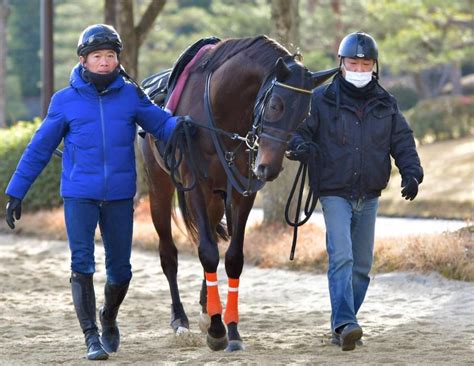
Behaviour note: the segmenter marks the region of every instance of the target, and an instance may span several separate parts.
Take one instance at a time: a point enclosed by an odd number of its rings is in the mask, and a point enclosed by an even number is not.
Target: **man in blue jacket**
[[[328,271],[329,290],[332,310],[331,316],[332,342],[341,346],[344,351],[353,350],[362,337],[362,329],[358,324],[356,315],[364,300],[370,279],[369,275],[373,259],[374,235],[379,196],[389,181],[392,155],[402,177],[402,196],[408,200],[413,200],[423,179],[423,171],[416,149],[412,131],[398,108],[396,100],[378,84],[378,49],[375,40],[366,33],[358,32],[347,35],[341,42],[338,53],[341,69],[330,85],[317,88],[313,93],[311,114],[300,126],[289,144],[288,159],[305,161],[309,158],[309,144],[317,144],[319,153],[319,192],[326,228],[326,243],[329,262]]]
[[[153,104],[124,72],[120,65],[119,56],[122,49],[121,38],[112,26],[97,24],[86,28],[80,36],[77,51],[80,61],[71,73],[70,86],[58,91],[52,98],[47,115],[24,152],[6,190],[9,199],[7,205],[7,223],[13,230],[15,218],[20,220],[21,202],[30,187],[47,164],[58,145],[64,138],[64,151],[62,159],[61,194],[64,200],[65,221],[71,254],[71,284],[73,301],[80,325],[84,333],[87,349],[87,358],[93,360],[103,360],[108,358],[108,353],[117,351],[120,340],[116,319],[119,308],[127,292],[132,275],[130,262],[133,222],[133,198],[136,192],[136,176],[134,146],[137,124],[158,139],[167,141],[174,129],[178,119]],[[96,308],[93,277],[95,271],[94,250],[94,234],[98,222],[104,244],[107,281],[105,287],[105,303],[98,311],[103,331],[100,338],[96,322]]]

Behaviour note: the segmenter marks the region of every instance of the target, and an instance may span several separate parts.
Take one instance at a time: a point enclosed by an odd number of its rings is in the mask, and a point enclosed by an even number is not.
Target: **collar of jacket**
[[[323,92],[323,96],[326,101],[332,105],[336,105],[336,88],[340,88],[339,84],[338,75],[337,75],[330,84],[326,86]],[[373,92],[374,96],[370,100],[369,104],[373,104],[374,101],[379,101],[385,104],[390,105],[390,94],[377,82]],[[351,110],[355,110],[358,108],[354,107],[358,104],[354,98],[354,103],[349,103],[353,99],[350,95],[344,94],[344,98],[341,97],[340,106],[347,108]]]
[[[86,82],[81,76],[83,67],[79,62],[71,71],[70,82],[70,86],[82,92],[96,96],[100,94],[97,90],[95,86],[90,82]],[[113,90],[117,90],[121,88],[125,85],[125,81],[123,77],[119,75],[116,80],[115,80],[107,87],[106,92],[107,93]]]

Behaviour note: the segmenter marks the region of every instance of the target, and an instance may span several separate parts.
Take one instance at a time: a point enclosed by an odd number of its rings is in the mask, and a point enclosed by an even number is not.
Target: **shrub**
[[[439,141],[462,137],[472,134],[474,126],[474,95],[470,96],[445,96],[433,99],[425,100],[420,102],[406,113],[407,120],[408,119],[416,137],[421,143],[428,142]]]
[[[389,92],[394,95],[397,100],[399,108],[403,111],[407,110],[414,107],[418,103],[419,99],[418,94],[416,90],[410,87],[406,86],[402,84],[397,84],[388,89]]]
[[[36,119],[32,122],[20,122],[7,129],[0,130],[0,186],[1,192],[4,192],[26,146],[41,123],[39,119]],[[25,198],[24,208],[28,210],[36,210],[42,208],[48,208],[57,206],[61,204],[62,200],[59,194],[59,190],[61,169],[61,160],[53,157],[49,163],[30,189]],[[3,194],[0,194],[0,204],[2,208],[5,207],[7,197]],[[0,210],[0,214],[4,214],[3,210]]]

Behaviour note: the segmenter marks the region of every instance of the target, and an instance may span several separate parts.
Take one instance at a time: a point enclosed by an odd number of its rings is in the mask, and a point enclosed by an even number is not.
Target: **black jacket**
[[[330,84],[315,89],[312,96],[311,115],[297,128],[297,133],[306,140],[313,140],[320,148],[320,196],[333,195],[349,199],[370,198],[380,196],[381,191],[386,187],[390,177],[391,167],[391,155],[403,178],[413,176],[421,183],[423,179],[423,172],[417,152],[412,130],[398,108],[396,100],[374,80],[367,86],[359,90],[348,83],[338,74]]]

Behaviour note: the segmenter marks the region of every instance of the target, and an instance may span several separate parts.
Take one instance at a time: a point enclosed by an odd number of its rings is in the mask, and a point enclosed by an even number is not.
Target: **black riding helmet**
[[[77,50],[77,56],[87,56],[90,52],[105,49],[111,49],[119,55],[122,49],[122,42],[119,35],[115,29],[111,26],[103,24],[96,24],[87,27],[81,34],[78,41]]]
[[[376,42],[373,37],[366,33],[362,32],[355,32],[349,34],[343,38],[340,44],[338,52],[338,56],[340,57],[340,64],[342,64],[342,60],[344,57],[355,58],[374,59],[376,66],[375,76],[378,80],[378,47]]]

